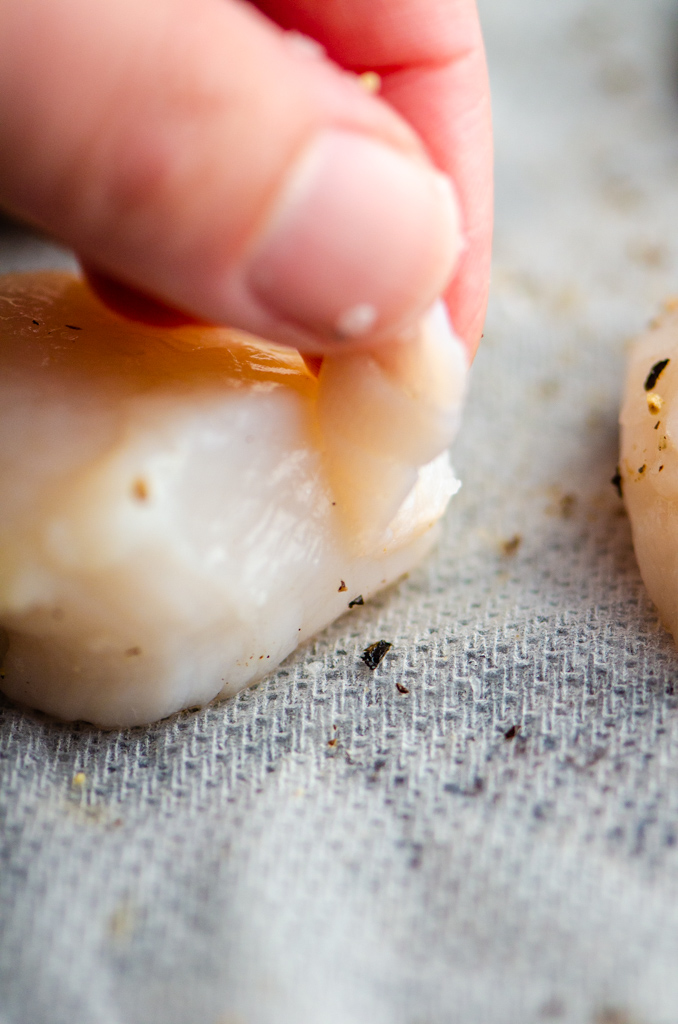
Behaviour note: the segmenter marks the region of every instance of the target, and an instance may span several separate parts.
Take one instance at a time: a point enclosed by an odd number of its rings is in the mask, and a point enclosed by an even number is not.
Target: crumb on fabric
[[[546,1001],[538,1010],[539,1017],[545,1019],[553,1019],[563,1017],[566,1012],[566,1007],[563,1001],[559,997],[555,996]]]
[[[72,777],[72,786],[81,788],[85,784],[86,780],[86,776],[83,771],[79,771]]]
[[[396,686],[399,693],[405,695],[409,694],[410,690],[403,684],[397,681]]]
[[[131,906],[125,902],[120,905],[111,915],[109,922],[109,932],[112,938],[120,940],[128,938],[133,929],[134,923],[134,916]]]
[[[626,1010],[618,1007],[604,1007],[594,1016],[594,1024],[634,1024],[633,1020]]]
[[[575,495],[570,494],[566,494],[561,497],[559,505],[560,509],[560,514],[562,518],[567,519],[571,518],[573,516],[577,499]]]
[[[515,555],[522,542],[522,538],[520,534],[515,534],[514,536],[502,543],[502,552],[504,556],[509,557]]]
[[[393,644],[382,639],[368,646],[362,653],[361,658],[368,668],[375,670],[388,652],[392,648]]]
[[[572,493],[563,492],[558,486],[549,488],[550,495],[552,499],[550,504],[546,507],[545,511],[547,515],[553,516],[564,519],[573,518],[578,500],[577,495]]]

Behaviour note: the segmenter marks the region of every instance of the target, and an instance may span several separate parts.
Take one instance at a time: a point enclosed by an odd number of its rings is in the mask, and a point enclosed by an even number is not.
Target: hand
[[[413,323],[444,289],[457,331],[474,351],[482,328],[488,286],[492,199],[489,95],[480,30],[473,0],[262,0],[256,7],[234,0],[5,0],[0,11],[0,205],[60,238],[96,269],[201,319],[238,326],[313,353],[336,351],[338,345],[372,345]],[[369,95],[353,72],[376,70],[383,80],[380,96]],[[327,58],[306,36],[325,46]]]

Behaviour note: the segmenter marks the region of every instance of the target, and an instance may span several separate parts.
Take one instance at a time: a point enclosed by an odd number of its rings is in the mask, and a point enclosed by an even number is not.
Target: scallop
[[[438,522],[458,485],[445,452],[457,428],[467,372],[466,358],[440,307],[428,317],[417,337],[370,354],[325,358],[317,377],[296,353],[230,329],[195,327],[160,329],[129,323],[103,307],[77,276],[51,272],[5,276],[0,281],[0,608],[2,668],[0,686],[9,697],[67,720],[82,719],[107,727],[139,725],[233,694],[272,671],[295,647],[343,613],[356,597],[365,600],[417,564],[435,542]]]
[[[621,415],[621,446],[619,479],[632,527],[634,548],[644,583],[664,623],[678,642],[678,307],[668,309],[636,343],[632,351]]]

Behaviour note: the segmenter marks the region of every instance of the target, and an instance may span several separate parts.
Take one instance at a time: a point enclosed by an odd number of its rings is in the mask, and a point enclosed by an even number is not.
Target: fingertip
[[[248,288],[262,308],[272,331],[291,329],[312,337],[315,344],[366,344],[393,333],[418,318],[444,288],[453,273],[462,246],[458,205],[449,179],[428,164],[366,135],[332,129],[315,138],[292,170],[261,236],[252,244],[250,259],[243,269]]]
[[[44,0],[37,35],[21,16],[10,51],[19,51],[34,37],[47,62],[41,76],[28,76],[20,60],[7,71],[14,91],[0,105],[0,144],[16,157],[0,178],[0,190],[11,204],[80,253],[93,289],[118,312],[145,322],[172,326],[189,321],[228,324],[314,354],[382,342],[416,322],[453,275],[461,244],[458,204],[451,183],[427,158],[420,140],[404,119],[306,43],[285,34],[247,4],[149,0],[139,18],[134,0],[124,0],[96,11],[84,0],[65,0],[57,16],[51,0]],[[16,115],[20,105],[31,117]]]

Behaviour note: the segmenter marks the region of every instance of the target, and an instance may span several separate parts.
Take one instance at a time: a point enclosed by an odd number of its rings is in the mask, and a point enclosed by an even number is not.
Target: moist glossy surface
[[[365,598],[409,569],[431,547],[435,525],[457,485],[444,454],[458,406],[459,383],[441,399],[405,367],[379,367],[369,356],[353,368],[354,394],[329,360],[316,380],[297,354],[224,329],[184,328],[167,331],[132,325],[103,309],[78,279],[61,273],[6,276],[0,286],[0,620],[8,638],[1,686],[11,697],[68,719],[82,718],[104,725],[140,724],[236,691],[266,674],[303,640],[342,613],[359,593]],[[421,365],[439,366],[442,357],[436,341],[423,342]],[[371,441],[384,415],[393,423],[392,443]],[[382,396],[376,404],[360,380],[371,375]],[[452,341],[441,339],[442,353],[451,348],[462,379],[465,368]],[[403,447],[404,423],[422,443]],[[344,424],[361,420],[364,429],[347,438]],[[424,424],[412,429],[414,410],[423,410]],[[358,499],[352,500],[350,479],[355,479]]]

